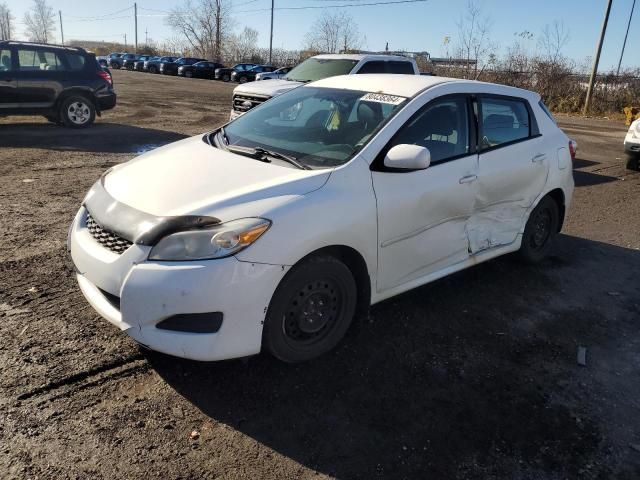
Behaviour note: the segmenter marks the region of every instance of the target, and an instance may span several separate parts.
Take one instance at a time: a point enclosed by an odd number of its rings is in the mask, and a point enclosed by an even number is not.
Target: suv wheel
[[[75,128],[86,128],[94,122],[96,113],[94,103],[83,96],[70,96],[61,103],[60,116],[65,126]]]
[[[193,75],[192,71],[188,70],[185,72],[185,76],[188,78],[192,78],[193,76]]]
[[[152,65],[148,68],[149,72],[153,74],[157,73],[157,67]]]
[[[222,79],[224,82],[228,82],[232,79],[231,78],[230,74],[224,74],[222,78]]]
[[[519,253],[521,259],[528,263],[538,263],[547,255],[558,230],[559,222],[559,209],[557,203],[552,197],[545,196],[532,211],[526,224]]]
[[[309,360],[329,351],[336,346],[348,330],[356,310],[357,287],[353,275],[347,266],[332,256],[319,256],[305,261],[291,269],[277,288],[268,308],[263,334],[263,342],[267,350],[278,359],[291,363]]]
[[[239,83],[242,84],[243,84],[248,82],[248,78],[245,76],[241,76],[239,79]]]

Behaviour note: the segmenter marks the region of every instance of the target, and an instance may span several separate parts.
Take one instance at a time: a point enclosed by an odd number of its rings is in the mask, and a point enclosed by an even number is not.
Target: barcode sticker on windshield
[[[359,100],[364,101],[383,103],[395,105],[402,103],[406,99],[403,97],[380,93],[368,93]]]

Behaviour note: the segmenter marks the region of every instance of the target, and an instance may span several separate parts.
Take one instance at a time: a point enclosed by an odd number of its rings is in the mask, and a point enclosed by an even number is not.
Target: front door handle
[[[546,154],[542,153],[539,153],[535,155],[531,160],[533,163],[537,163],[541,162],[546,158]]]
[[[467,175],[467,176],[460,178],[459,181],[460,184],[470,183],[476,180],[477,179],[477,175]]]

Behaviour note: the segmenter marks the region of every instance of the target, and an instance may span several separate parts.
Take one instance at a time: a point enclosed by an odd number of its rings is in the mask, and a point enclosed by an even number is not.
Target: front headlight
[[[160,240],[158,244],[153,247],[149,255],[149,260],[178,261],[213,259],[231,256],[247,247],[256,241],[271,225],[270,220],[259,218],[247,218],[229,222],[207,229],[178,232],[167,236]]]

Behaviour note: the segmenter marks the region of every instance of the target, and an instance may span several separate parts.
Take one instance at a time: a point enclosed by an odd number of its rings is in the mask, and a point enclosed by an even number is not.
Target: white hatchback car
[[[333,348],[343,337],[355,315],[375,303],[492,258],[517,250],[526,261],[542,260],[563,222],[574,188],[569,138],[558,128],[535,93],[499,85],[437,77],[399,75],[354,75],[323,79],[274,98],[216,131],[167,145],[107,171],[90,190],[70,227],[69,246],[82,293],[100,314],[146,347],[176,356],[199,360],[216,360],[256,354],[264,348],[283,361],[294,362],[313,358]]]
[[[632,122],[625,137],[624,144],[624,149],[627,155],[627,168],[631,170],[640,170],[640,119],[637,119]]]

